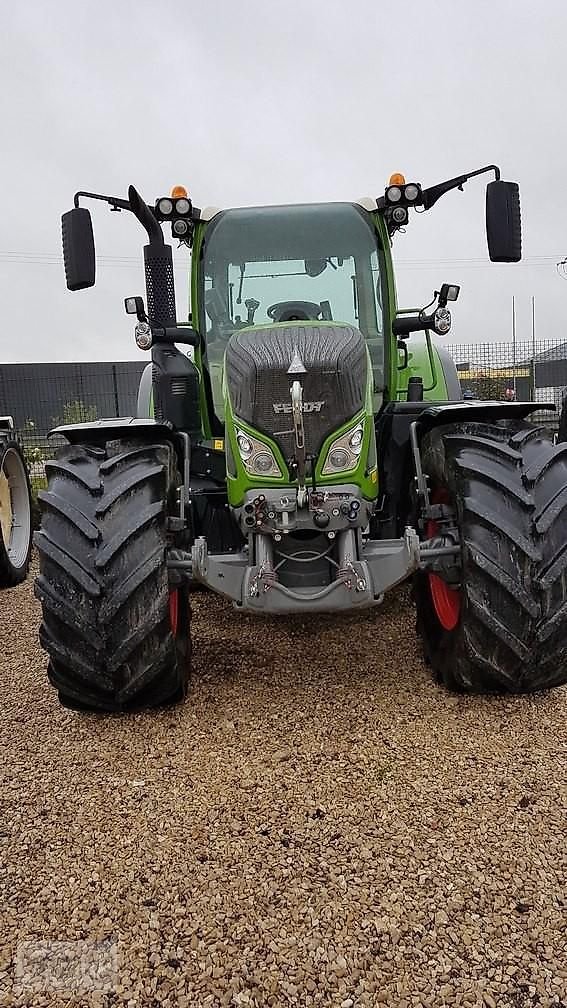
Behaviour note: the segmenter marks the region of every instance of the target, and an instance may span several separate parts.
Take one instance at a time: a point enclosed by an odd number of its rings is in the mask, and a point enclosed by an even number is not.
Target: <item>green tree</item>
[[[62,416],[53,418],[54,426],[73,424],[95,420],[97,417],[97,407],[92,405],[88,406],[79,399],[64,403]]]

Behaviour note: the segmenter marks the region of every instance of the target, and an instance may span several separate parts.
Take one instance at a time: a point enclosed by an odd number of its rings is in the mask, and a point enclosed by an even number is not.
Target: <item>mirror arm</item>
[[[164,327],[150,320],[149,323],[151,329],[153,342],[154,344],[161,343],[171,344],[178,343],[191,346],[195,348],[200,345],[200,338],[198,333],[191,327],[178,326],[172,327]]]
[[[475,171],[446,181],[422,191],[422,203],[425,210],[430,209],[438,200],[444,194],[454,189],[462,189],[464,184],[472,178],[485,173],[494,171],[496,181],[500,181],[500,170],[498,166],[494,165],[489,165]]]
[[[104,201],[111,205],[113,209],[120,210],[132,210],[130,203],[126,200],[114,197],[82,191],[78,191],[74,197],[74,204],[75,208],[79,208],[79,198],[82,197]]]
[[[415,316],[408,316],[394,319],[392,326],[392,330],[394,335],[403,339],[414,332],[422,331],[429,327],[433,327],[434,315],[428,315],[420,314]]]
[[[165,244],[162,228],[151,210],[138,193],[134,186],[130,185],[128,189],[129,207],[146,231],[148,235],[150,245],[157,246],[164,246]]]
[[[114,211],[126,210],[133,213],[145,229],[151,245],[165,245],[164,239],[161,227],[151,210],[142,199],[134,187],[130,186],[128,191],[129,199],[125,200],[120,198],[82,191],[75,193],[74,200],[75,209],[79,207],[79,201],[81,197],[103,201],[109,204]]]

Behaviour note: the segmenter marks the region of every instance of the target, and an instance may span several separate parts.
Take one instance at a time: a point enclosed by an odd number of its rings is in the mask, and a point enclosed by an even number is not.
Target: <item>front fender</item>
[[[146,419],[154,417],[153,394],[153,366],[149,362],[142,373],[139,386],[137,400],[137,417]]]
[[[103,419],[59,426],[49,432],[49,437],[57,435],[63,437],[71,444],[83,444],[87,442],[104,441],[114,438],[137,438],[154,441],[165,438],[174,442],[175,434],[173,427],[167,423],[159,423],[150,418],[144,418],[125,417],[117,418]]]
[[[471,402],[466,400],[460,402],[429,404],[415,418],[420,430],[429,430],[437,426],[458,422],[459,423],[470,421],[487,422],[498,420],[504,420],[523,419],[532,413],[547,410],[555,412],[557,407],[552,403],[481,401]],[[417,404],[406,404],[413,406]]]

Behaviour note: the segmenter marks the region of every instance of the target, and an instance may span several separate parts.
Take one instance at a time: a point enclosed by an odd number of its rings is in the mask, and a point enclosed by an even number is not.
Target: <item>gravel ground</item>
[[[82,715],[61,709],[45,678],[45,661],[36,638],[39,613],[30,584],[1,594],[0,725],[3,747],[0,817],[0,1006],[273,1006],[476,1005],[490,1008],[567,1005],[566,689],[530,698],[459,698],[433,686],[421,661],[406,593],[390,598],[381,611],[353,618],[258,620],[235,618],[229,605],[207,594],[195,598],[196,672],[190,697],[181,709],[125,717]]]

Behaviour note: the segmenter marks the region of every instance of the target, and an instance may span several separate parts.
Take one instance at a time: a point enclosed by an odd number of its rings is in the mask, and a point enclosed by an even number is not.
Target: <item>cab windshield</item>
[[[276,322],[311,321],[344,323],[358,327],[366,338],[370,353],[376,394],[383,388],[382,253],[378,235],[367,212],[351,204],[337,203],[227,210],[219,214],[208,228],[202,255],[204,278],[204,310],[201,325],[206,335],[206,358],[211,380],[215,413],[222,421],[223,413],[221,372],[227,341],[235,330],[248,326],[271,326]]]

